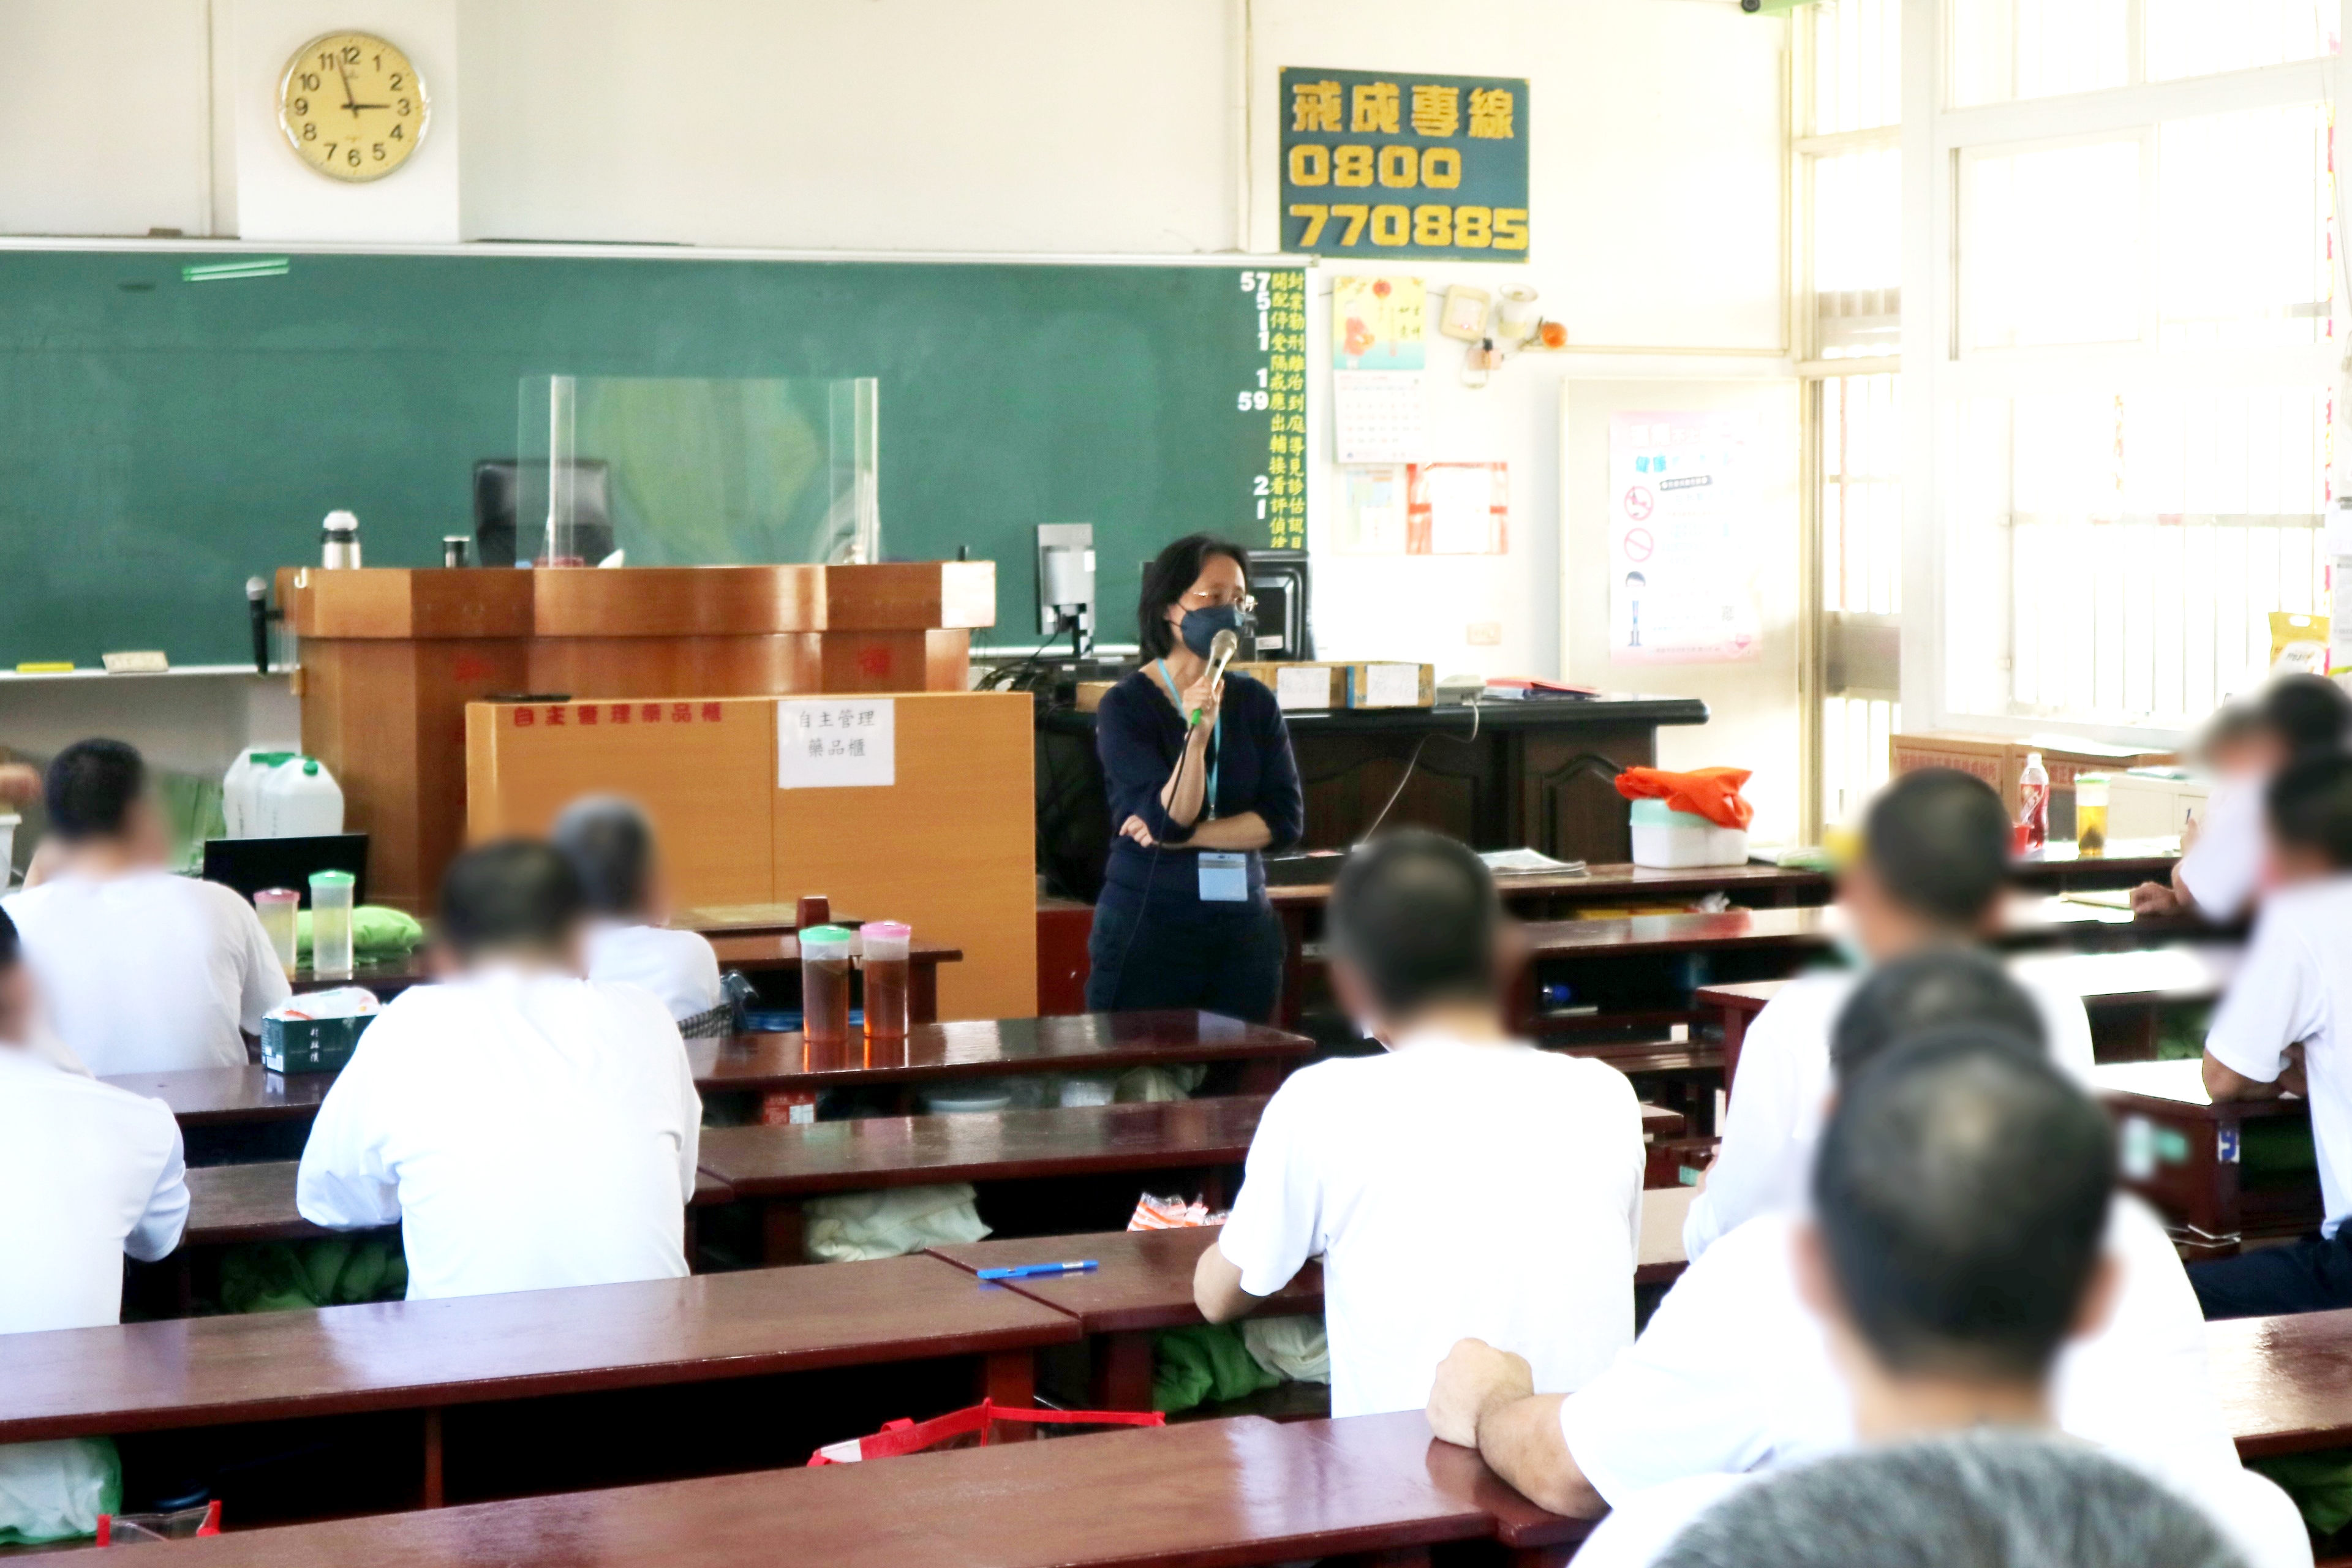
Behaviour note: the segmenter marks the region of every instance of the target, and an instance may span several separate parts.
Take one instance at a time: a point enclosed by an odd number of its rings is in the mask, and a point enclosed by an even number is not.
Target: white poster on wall
[[[778,702],[779,789],[886,786],[895,784],[895,701],[890,699],[836,698],[815,700],[784,700]]]
[[[1752,411],[1618,414],[1611,421],[1610,584],[1610,657],[1612,663],[1695,663],[1752,660],[1760,657],[1761,615],[1755,584],[1764,526],[1759,419]]]

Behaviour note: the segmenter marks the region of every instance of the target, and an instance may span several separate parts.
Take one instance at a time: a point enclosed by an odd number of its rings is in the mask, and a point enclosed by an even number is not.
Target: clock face
[[[429,109],[424,84],[404,52],[378,37],[362,32],[334,32],[312,39],[292,57],[281,82],[278,112],[281,127],[296,154],[318,173],[345,182],[373,182],[399,169],[415,151],[426,131]]]

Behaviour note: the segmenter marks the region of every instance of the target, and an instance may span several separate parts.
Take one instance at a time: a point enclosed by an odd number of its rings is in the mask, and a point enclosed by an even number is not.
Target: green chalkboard
[[[359,513],[370,565],[436,565],[443,534],[471,531],[474,463],[516,454],[518,380],[524,375],[877,378],[880,391],[880,514],[886,559],[952,559],[960,546],[1000,563],[997,642],[1015,645],[1034,628],[1033,524],[1066,521],[1096,524],[1107,639],[1129,640],[1135,563],[1175,534],[1206,527],[1266,543],[1269,447],[1281,441],[1295,384],[1297,272],[1234,266],[793,262],[568,255],[291,255],[284,275],[189,283],[182,267],[226,260],[219,252],[0,252],[0,665],[160,647],[177,663],[234,662],[247,657],[244,580],[316,557],[320,519],[339,506]],[[1275,524],[1298,512],[1287,481],[1275,474]]]

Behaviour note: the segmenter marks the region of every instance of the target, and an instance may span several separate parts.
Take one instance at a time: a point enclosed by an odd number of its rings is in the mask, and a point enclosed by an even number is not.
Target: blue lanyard
[[[1222,708],[1213,726],[1213,739],[1204,800],[1205,816],[1210,819],[1217,817],[1217,788],[1222,750]],[[1162,658],[1157,661],[1160,674],[1181,717],[1184,717],[1180,697],[1165,661]]]

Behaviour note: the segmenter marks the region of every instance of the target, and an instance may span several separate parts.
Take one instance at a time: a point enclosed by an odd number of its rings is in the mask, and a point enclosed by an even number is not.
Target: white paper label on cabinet
[[[1276,669],[1276,694],[1278,707],[1285,710],[1321,710],[1329,709],[1332,675],[1329,667],[1321,665],[1299,666],[1283,665]]]
[[[1420,700],[1420,666],[1408,664],[1371,664],[1367,670],[1367,696],[1363,707],[1416,707]]]
[[[784,789],[889,786],[895,784],[895,700],[891,699],[835,699],[780,700],[778,704],[779,766],[778,787]]]

